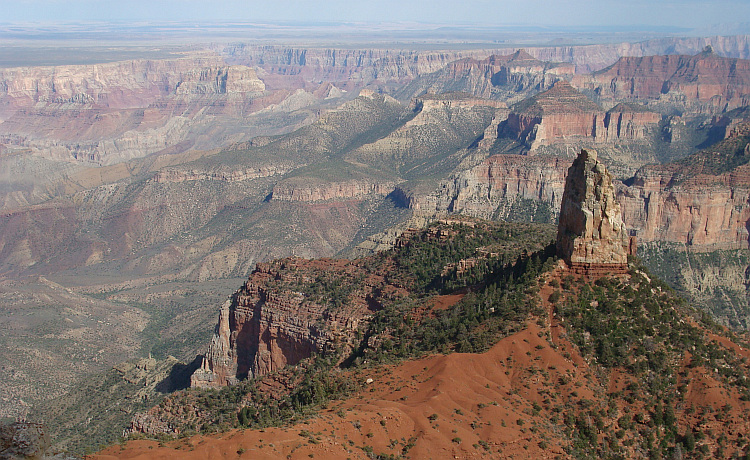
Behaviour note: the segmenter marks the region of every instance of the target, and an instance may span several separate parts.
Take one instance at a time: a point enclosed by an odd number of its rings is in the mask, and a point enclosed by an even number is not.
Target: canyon
[[[633,100],[656,104],[672,104],[681,108],[690,107],[692,111],[704,111],[710,113],[721,113],[748,105],[748,94],[750,94],[750,82],[747,78],[747,60],[728,58],[716,55],[710,45],[705,50],[693,56],[677,55],[621,58],[613,65],[587,76],[579,76],[574,79],[576,86],[584,88],[602,100]]]
[[[31,405],[57,398],[73,387],[77,376],[103,370],[131,356],[153,353],[189,361],[211,340],[217,307],[242,283],[237,304],[229,302],[223,321],[257,331],[262,352],[241,357],[229,354],[230,344],[249,339],[221,326],[195,385],[269,373],[322,350],[329,341],[353,344],[351,323],[371,315],[387,281],[373,280],[370,295],[345,317],[333,318],[342,325],[336,336],[322,334],[313,320],[328,308],[299,290],[280,293],[273,284],[290,282],[269,260],[281,259],[303,271],[310,269],[302,259],[361,253],[398,245],[400,234],[451,214],[512,221],[555,222],[562,202],[567,168],[581,149],[595,150],[612,175],[625,226],[635,231],[640,246],[670,244],[692,254],[748,250],[745,155],[732,155],[732,170],[705,169],[702,175],[685,177],[699,156],[706,165],[713,147],[745,142],[747,36],[572,47],[517,47],[462,50],[346,49],[233,44],[188,51],[181,57],[76,66],[0,68],[0,267],[5,341],[40,336],[43,346],[26,341],[22,351],[1,356],[11,364],[2,370],[3,417],[27,414]],[[721,285],[721,277],[708,268],[690,278],[694,290]],[[743,266],[733,266],[733,296],[746,297]],[[47,366],[57,369],[46,391],[29,391]],[[310,313],[293,327],[281,326],[300,305]],[[659,62],[670,71],[647,79],[643,70]],[[745,328],[743,303],[731,325]],[[30,303],[37,307],[26,324],[20,312]],[[631,91],[611,82],[638,81]],[[460,265],[469,272],[482,256]],[[658,79],[670,91],[654,93]],[[663,52],[680,52],[680,56],[651,56]]]
[[[202,356],[200,366],[191,377],[191,387],[208,388],[235,385],[241,380],[263,376],[316,355],[324,354],[335,342],[338,351],[344,354],[356,348],[355,334],[370,317],[385,304],[408,294],[403,282],[388,281],[387,272],[391,266],[363,269],[374,264],[366,259],[313,260],[283,259],[268,263],[259,263],[242,288],[234,293],[221,307],[218,323],[206,354]],[[628,256],[635,256],[635,240],[625,229],[611,176],[593,151],[582,151],[569,168],[562,197],[556,245],[559,257],[568,265],[572,273],[596,276],[628,273]],[[445,224],[475,226],[474,221],[442,220],[440,226],[430,228],[426,240],[450,239],[452,231]],[[476,259],[463,259],[456,265],[448,265],[442,269],[444,273],[457,268],[459,275],[474,267]],[[409,240],[419,230],[410,230],[401,236],[396,246],[408,246],[415,243]],[[480,248],[491,257],[491,251],[487,248]]]
[[[745,205],[748,199],[747,167],[745,161],[748,128],[746,124],[739,126],[723,141],[699,155],[673,164],[644,166],[625,182],[615,181],[617,197],[625,224],[637,234],[639,242],[661,241],[681,244],[700,251],[709,251],[715,249],[747,249],[749,244],[747,223],[750,216]],[[520,205],[543,206],[548,215],[538,215],[543,221],[555,220],[561,204],[569,160],[564,157],[511,155],[494,155],[472,168],[456,174],[429,195],[408,197],[408,205],[417,211],[425,213],[453,212],[485,218],[499,217],[518,219]],[[729,165],[736,154],[717,156],[726,149],[738,152],[736,156],[742,164],[725,172],[699,171],[692,163],[704,157],[717,157],[711,160],[720,164],[723,159]]]
[[[697,320],[669,290],[628,261],[633,244],[625,231],[611,176],[594,152],[582,151],[568,170],[556,243],[540,250],[547,235],[544,231],[522,243],[517,239],[534,231],[531,224],[502,224],[456,217],[406,232],[393,249],[361,260],[281,260],[259,265],[244,286],[222,307],[214,338],[191,382],[196,387],[225,386],[220,390],[179,392],[134,419],[130,430],[160,436],[191,435],[195,426],[210,427],[216,399],[232,401],[217,411],[236,411],[239,422],[225,423],[228,433],[218,438],[206,433],[173,443],[161,451],[149,441],[135,441],[97,454],[100,459],[204,455],[207,449],[244,453],[247,444],[256,456],[272,458],[284,454],[292,458],[324,452],[337,458],[369,458],[374,451],[398,455],[444,455],[490,458],[500,455],[581,457],[583,452],[617,451],[631,458],[641,451],[662,452],[702,451],[723,455],[727,449],[743,452],[743,443],[726,442],[747,429],[745,387],[748,350],[721,331]],[[492,318],[505,317],[504,302],[490,303],[496,284],[504,284],[501,296],[513,296],[515,282],[524,286],[520,301],[534,305],[517,324],[510,318],[495,320],[506,326],[497,330]],[[379,301],[366,318],[352,313],[371,298],[372,273],[388,273],[403,295]],[[456,277],[463,290],[402,301],[420,290],[420,251],[433,266],[427,269],[427,293],[436,279]],[[443,336],[457,341],[441,354],[416,355],[403,362],[401,352]],[[482,354],[463,349],[467,334],[493,335]],[[469,288],[473,275],[466,268],[478,268],[482,253],[488,260],[481,283]],[[724,442],[703,435],[701,425],[729,431]],[[343,338],[331,336],[343,326],[336,313],[359,320],[345,325]],[[641,333],[658,338],[647,347],[639,346]],[[359,346],[350,341],[352,329],[363,329]],[[315,407],[317,418],[304,418],[305,403]],[[711,410],[694,410],[723,404],[720,416],[710,417]],[[309,300],[321,294],[328,310]],[[655,428],[655,437],[644,436],[640,427]],[[670,357],[660,362],[649,358],[651,352]],[[310,314],[327,319],[312,326]],[[473,335],[468,347],[477,347],[479,336]],[[706,354],[723,357],[708,364]],[[668,435],[669,430],[686,432],[679,437]],[[491,259],[516,261],[492,265]],[[273,362],[297,365],[274,368]],[[271,314],[279,321],[269,329]],[[276,427],[274,413],[285,423]],[[592,403],[569,404],[579,398]],[[550,258],[556,249],[562,260]],[[693,341],[692,354],[686,341]]]

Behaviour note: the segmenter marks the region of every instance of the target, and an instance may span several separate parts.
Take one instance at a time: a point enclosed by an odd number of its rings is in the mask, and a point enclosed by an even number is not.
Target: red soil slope
[[[566,338],[564,326],[558,322],[548,300],[554,290],[548,282],[539,292],[549,316],[529,322],[527,328],[503,339],[485,353],[439,355],[370,370],[358,378],[373,379],[358,396],[332,404],[315,418],[291,427],[260,430],[234,430],[220,435],[200,436],[164,443],[139,440],[111,447],[89,458],[99,460],[122,459],[190,459],[227,458],[270,459],[285,458],[368,459],[370,454],[403,455],[416,459],[521,458],[569,458],[564,449],[571,442],[564,434],[555,407],[582,407],[587,404],[606,405],[606,394],[623,390],[634,379],[624,371],[616,368],[603,378],[598,368],[590,367]],[[750,432],[750,402],[741,400],[736,388],[725,386],[714,378],[714,373],[701,367],[688,368],[689,359],[686,355],[677,384],[686,383],[684,404],[695,409],[677,411],[679,434],[697,427],[709,435],[700,442],[713,452],[718,446],[716,437],[725,434],[729,446],[741,446],[744,435]],[[648,419],[649,409],[638,401],[627,406],[620,398],[606,423],[612,427],[621,416],[642,413]],[[713,334],[706,333],[707,340],[715,340],[743,357],[750,358],[750,351]],[[559,269],[548,276],[559,281],[565,273]],[[638,457],[643,453],[632,449],[628,457]],[[608,435],[600,430],[600,440]],[[736,450],[726,449],[730,456]]]

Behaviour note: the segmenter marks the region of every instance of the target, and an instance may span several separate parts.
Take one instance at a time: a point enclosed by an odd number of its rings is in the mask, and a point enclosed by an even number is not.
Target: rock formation
[[[322,351],[329,346],[346,346],[354,340],[354,335],[361,321],[370,315],[372,308],[377,308],[382,297],[398,295],[399,288],[386,283],[382,275],[364,272],[356,261],[323,259],[310,260],[292,258],[258,264],[246,283],[222,306],[214,336],[198,370],[191,377],[191,387],[213,387],[231,385],[244,378],[264,375],[300,361]],[[335,278],[336,289],[350,294],[344,299],[334,300],[335,291],[318,292],[329,282]],[[355,286],[354,279],[365,279],[362,285]]]
[[[514,105],[504,125],[505,136],[514,138],[523,144],[532,152],[543,146],[585,142],[599,144],[629,143],[643,140],[650,129],[654,129],[661,119],[659,114],[636,104],[620,104],[606,112],[594,102],[578,91],[566,81],[560,80],[550,89]]]
[[[711,47],[707,46],[703,52],[693,56],[675,55],[636,57],[623,57],[610,67],[590,75],[576,76],[573,81],[574,86],[593,92],[603,100],[637,100],[645,102],[664,102],[710,113],[719,113],[750,104],[750,60],[721,57],[714,53]]]
[[[543,204],[551,210],[550,220],[554,220],[561,203],[565,181],[565,175],[569,160],[565,158],[543,156],[507,155],[492,155],[474,167],[457,173],[441,183],[439,189],[428,195],[408,194],[402,190],[402,202],[419,213],[438,213],[449,212],[485,218],[513,218],[513,208],[524,201]]]
[[[583,149],[568,171],[560,214],[557,239],[558,254],[569,266],[575,272],[588,275],[623,273],[627,271],[627,256],[635,253],[635,240],[629,237],[622,219],[620,206],[616,200],[612,178],[602,163],[598,161],[596,152]]]
[[[405,88],[410,96],[417,96],[425,92],[438,94],[453,91],[463,91],[478,97],[514,102],[549,88],[564,77],[569,78],[576,72],[572,64],[539,61],[523,50],[508,55],[492,55],[484,59],[466,58],[450,63],[443,69]]]
[[[574,139],[593,139],[603,129],[604,113],[600,107],[580,93],[567,82],[559,81],[550,90],[546,91],[515,105],[508,117],[505,129],[510,136],[514,137],[532,151],[543,145],[568,141]]]
[[[747,249],[749,240],[748,228],[750,220],[750,148],[747,143],[750,138],[750,124],[745,123],[736,127],[726,140],[710,148],[672,164],[644,166],[636,174],[631,185],[618,187],[618,199],[623,207],[623,216],[629,227],[637,230],[640,241],[660,241],[676,243],[702,251],[721,249]]]
[[[274,200],[311,202],[341,199],[355,199],[370,195],[386,196],[393,191],[395,183],[391,181],[380,182],[367,178],[352,179],[334,182],[310,177],[296,177],[282,180],[274,186],[271,196]]]
[[[270,94],[253,69],[245,66],[228,66],[215,54],[197,52],[182,58],[159,60],[141,60],[74,66],[19,67],[0,70],[0,142],[10,150],[30,150],[41,156],[58,160],[111,164],[157,152],[175,153],[193,149],[211,149],[237,141],[244,141],[253,136],[244,117],[282,99],[285,94]]]
[[[608,142],[621,142],[645,140],[650,129],[656,128],[662,117],[659,113],[649,110],[642,105],[621,103],[606,112],[604,123],[604,131],[603,136],[599,136],[601,141]]]
[[[750,158],[750,149],[742,140],[750,130],[746,123],[734,127],[725,141],[706,151],[686,158],[678,163],[643,166],[627,184],[615,181],[616,198],[622,211],[622,219],[628,229],[637,233],[639,243],[662,242],[674,243],[700,251],[748,248],[750,213],[750,164],[732,165]],[[441,213],[457,213],[486,218],[514,218],[514,211],[522,203],[526,208],[543,206],[550,209],[553,221],[561,205],[569,161],[563,158],[543,155],[531,156],[505,154],[491,156],[474,167],[458,172],[441,182],[439,188],[431,193],[417,193],[398,185],[396,191],[401,203],[422,215]],[[735,152],[728,156],[721,151]]]

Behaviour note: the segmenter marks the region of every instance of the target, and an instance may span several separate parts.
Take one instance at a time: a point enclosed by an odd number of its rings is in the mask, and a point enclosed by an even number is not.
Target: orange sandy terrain
[[[598,371],[589,366],[566,337],[564,329],[558,322],[548,301],[552,289],[546,284],[539,292],[550,315],[543,320],[530,321],[526,328],[501,340],[485,354],[458,353],[433,356],[364,372],[360,378],[373,379],[358,396],[333,403],[316,417],[292,427],[257,430],[233,430],[222,434],[193,437],[165,443],[141,440],[110,447],[88,458],[95,460],[124,459],[273,459],[284,458],[367,459],[379,454],[395,458],[402,454],[415,459],[523,458],[544,459],[570,456],[562,449],[570,442],[561,430],[563,426],[551,408],[582,406],[587,403],[604,404],[606,393],[622,390],[633,378],[625,372],[614,368],[604,380],[593,376]],[[697,407],[730,408],[719,422],[718,417],[704,417],[699,410],[678,414],[680,434],[688,427],[701,426],[710,433],[725,433],[733,443],[750,431],[750,402],[740,400],[739,392],[722,384],[702,367],[688,369],[683,365],[680,381],[687,383],[685,403]],[[649,411],[639,401],[628,407],[620,399],[612,421],[624,414]],[[708,338],[717,340],[743,356],[750,356],[750,351],[710,333]],[[436,300],[437,307],[459,300],[460,296],[447,297]],[[702,441],[715,448],[715,436]],[[559,272],[550,276],[560,279]]]
[[[499,456],[520,458],[551,458],[564,453],[559,446],[547,445],[545,450],[540,447],[548,421],[542,416],[531,416],[532,405],[552,396],[546,385],[558,379],[542,377],[541,373],[572,376],[570,387],[575,385],[580,397],[593,396],[593,390],[580,383],[587,367],[575,364],[550,347],[544,333],[535,323],[529,328],[502,340],[485,354],[455,354],[434,356],[374,371],[369,389],[354,398],[333,404],[316,418],[290,428],[232,431],[218,436],[201,436],[159,445],[156,441],[134,441],[111,447],[90,458],[99,460],[119,458],[125,459],[286,458],[368,458],[365,445],[377,453],[398,455],[409,441],[415,444],[408,452],[412,458],[495,458]],[[568,398],[567,391],[561,391],[560,398]]]

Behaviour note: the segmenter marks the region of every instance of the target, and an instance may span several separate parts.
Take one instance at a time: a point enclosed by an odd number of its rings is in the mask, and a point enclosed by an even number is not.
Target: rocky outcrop
[[[597,157],[596,152],[583,150],[568,170],[562,202],[558,227],[557,244],[558,255],[575,271],[584,274],[604,274],[623,273],[627,271],[627,256],[635,253],[635,241],[628,236],[616,198],[611,176]]]
[[[573,144],[583,142],[602,145],[625,144],[645,140],[649,132],[653,131],[661,120],[661,115],[640,105],[620,103],[605,113],[602,108],[578,91],[566,81],[558,81],[552,88],[515,105],[502,127],[504,136],[516,139],[533,152],[543,146]]]
[[[365,272],[356,261],[323,259],[319,260],[307,260],[292,258],[266,263],[259,263],[243,287],[239,290],[222,306],[216,331],[198,370],[191,376],[191,387],[213,387],[230,385],[244,378],[264,375],[300,361],[324,350],[335,343],[337,347],[351,346],[359,324],[371,314],[371,310],[378,307],[383,297],[398,295],[399,288],[388,284],[382,275]],[[349,293],[340,299],[340,292],[324,290],[327,285],[335,279],[335,289]],[[359,279],[365,279],[363,284],[354,283]]]
[[[643,102],[676,104],[680,106],[708,113],[720,113],[750,104],[750,60],[723,57],[715,54],[710,46],[702,52],[694,56],[676,55],[637,57],[622,57],[614,65],[588,76],[578,76],[572,81],[575,86],[595,94],[603,100],[635,100]]]
[[[656,129],[662,118],[658,112],[651,111],[640,105],[621,103],[607,111],[604,120],[604,131],[603,136],[599,136],[599,140],[606,143],[619,143],[631,141],[642,141],[646,139],[650,131]]]
[[[492,55],[484,59],[466,58],[450,63],[443,69],[422,79],[407,87],[403,92],[415,97],[425,92],[432,93],[440,93],[452,91],[461,91],[483,98],[514,102],[549,88],[556,82],[564,78],[570,78],[575,72],[574,66],[566,63],[540,61],[534,58],[523,49],[508,55]]]
[[[503,155],[493,155],[474,167],[456,174],[447,180],[442,182],[438,190],[428,195],[411,194],[402,190],[403,202],[416,211],[427,214],[448,212],[464,214],[484,218],[507,218],[512,217],[514,209],[518,204],[525,201],[545,204],[553,213],[549,218],[554,219],[560,206],[564,189],[566,169],[570,161],[565,158],[541,156]]]
[[[261,92],[265,90],[265,85],[250,67],[236,65],[234,66],[225,66],[215,67],[193,70],[182,76],[181,80],[175,89],[175,94],[226,94],[256,92]]]
[[[382,182],[365,178],[345,181],[327,181],[315,178],[305,177],[297,177],[284,180],[274,186],[271,196],[273,200],[310,202],[359,198],[372,195],[386,196],[393,191],[396,182],[390,181]]]

